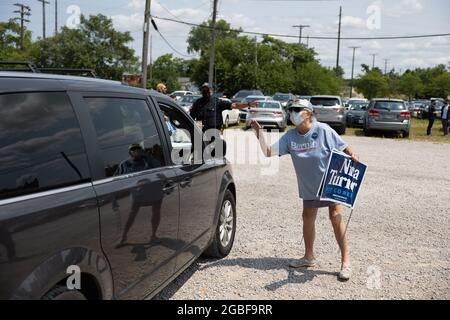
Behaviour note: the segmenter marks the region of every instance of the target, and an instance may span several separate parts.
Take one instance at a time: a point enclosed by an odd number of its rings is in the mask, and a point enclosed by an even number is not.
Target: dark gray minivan
[[[153,297],[203,253],[217,258],[226,257],[232,248],[236,227],[236,190],[230,166],[225,157],[196,161],[186,160],[187,149],[193,149],[195,135],[201,132],[190,117],[169,98],[156,92],[125,86],[118,82],[78,77],[0,71],[0,299],[140,299]],[[174,154],[180,154],[186,161],[174,163]],[[200,139],[201,150],[210,147]]]

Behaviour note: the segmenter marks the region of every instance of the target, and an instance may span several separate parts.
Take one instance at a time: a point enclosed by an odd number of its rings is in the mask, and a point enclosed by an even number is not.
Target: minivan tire
[[[235,236],[236,230],[236,206],[235,199],[233,195],[230,190],[227,190],[221,203],[219,210],[219,216],[216,228],[213,237],[212,242],[208,248],[204,251],[203,255],[207,257],[218,258],[223,258],[227,256],[230,252],[232,248]],[[223,245],[221,239],[221,231],[223,231],[223,221],[222,217],[227,215],[223,211],[227,204],[231,206],[232,228],[231,237],[230,235],[229,240],[226,246]]]
[[[409,138],[409,131],[402,131],[402,138]]]
[[[70,290],[66,287],[62,286],[56,286],[44,295],[41,300],[87,300],[87,299],[80,291],[76,290]]]

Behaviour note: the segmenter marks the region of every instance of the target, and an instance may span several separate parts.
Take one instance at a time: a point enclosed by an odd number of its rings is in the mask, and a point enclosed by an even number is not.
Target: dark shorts
[[[336,205],[336,203],[330,201],[312,200],[303,200],[303,208],[317,208],[328,207],[331,205]]]

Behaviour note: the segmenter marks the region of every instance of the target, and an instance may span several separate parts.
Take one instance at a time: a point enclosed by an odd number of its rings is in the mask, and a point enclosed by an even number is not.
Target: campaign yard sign
[[[317,195],[323,200],[339,203],[353,209],[355,207],[357,196],[364,178],[367,166],[360,162],[354,162],[349,155],[346,154],[337,150],[333,150],[330,157],[327,168],[322,179]]]

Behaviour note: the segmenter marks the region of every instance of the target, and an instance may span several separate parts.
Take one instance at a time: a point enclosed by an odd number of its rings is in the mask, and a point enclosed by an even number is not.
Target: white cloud
[[[342,27],[346,27],[358,29],[362,29],[366,28],[366,21],[363,19],[357,17],[349,16],[343,16],[341,20]],[[336,25],[338,22],[339,21],[336,21]]]
[[[128,7],[129,7],[136,11],[141,9],[145,9],[145,0],[129,0]]]
[[[412,42],[403,42],[396,45],[397,50],[398,49],[405,50],[415,50],[416,48],[416,44]]]
[[[423,8],[423,6],[419,0],[403,0],[400,2],[398,2],[393,5],[389,4],[390,5],[383,6],[383,13],[384,13],[391,17],[397,18],[409,15],[417,14],[422,12]]]
[[[141,30],[143,30],[143,26],[144,18],[142,14],[134,13],[135,14],[127,15],[117,15],[111,16],[111,18],[115,27],[116,28],[120,31],[126,31],[133,32]]]

